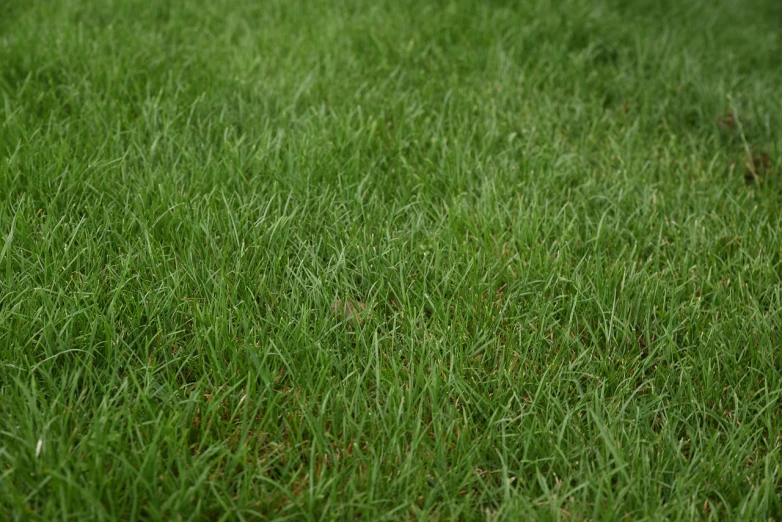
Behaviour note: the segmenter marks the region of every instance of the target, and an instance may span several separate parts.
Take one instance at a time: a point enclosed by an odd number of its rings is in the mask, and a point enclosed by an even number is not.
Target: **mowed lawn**
[[[0,520],[526,520],[782,520],[782,4],[777,0],[379,0],[0,0]]]

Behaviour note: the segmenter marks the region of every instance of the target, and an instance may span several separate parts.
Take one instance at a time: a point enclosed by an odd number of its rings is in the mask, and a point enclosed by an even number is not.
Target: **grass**
[[[19,520],[426,519],[439,520],[782,519],[782,241],[781,10],[777,0],[635,0],[417,1],[83,0],[0,2],[0,519]]]

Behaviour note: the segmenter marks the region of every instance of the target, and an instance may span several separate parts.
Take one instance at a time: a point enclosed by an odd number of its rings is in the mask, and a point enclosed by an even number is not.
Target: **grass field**
[[[308,3],[301,0],[0,0],[0,520],[249,520],[267,516],[291,519],[572,520],[653,519],[782,520],[782,39],[782,4],[777,0],[493,0],[332,0]]]

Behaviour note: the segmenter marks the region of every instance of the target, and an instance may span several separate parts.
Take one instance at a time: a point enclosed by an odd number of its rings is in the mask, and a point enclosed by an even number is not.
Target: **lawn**
[[[782,4],[777,0],[323,0],[0,0],[0,520],[349,520],[501,520],[782,519]]]

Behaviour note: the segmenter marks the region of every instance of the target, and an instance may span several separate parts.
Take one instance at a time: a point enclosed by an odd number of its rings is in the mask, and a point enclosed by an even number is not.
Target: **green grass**
[[[778,0],[330,1],[252,0],[0,0],[0,520],[26,520],[401,519],[683,519],[782,519],[782,180],[779,176],[782,147],[782,10]],[[331,311],[336,299],[367,303],[363,320],[346,319]],[[770,159],[757,181],[745,182],[745,160],[764,151]]]

